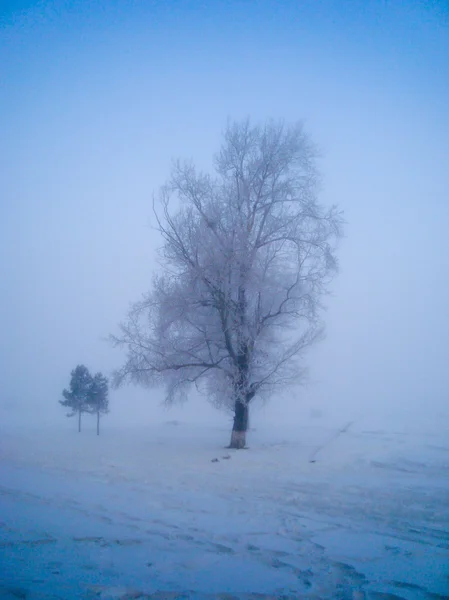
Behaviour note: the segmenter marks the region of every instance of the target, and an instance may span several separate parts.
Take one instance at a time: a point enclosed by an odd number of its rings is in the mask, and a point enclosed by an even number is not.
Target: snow
[[[100,438],[90,428],[78,435],[73,421],[67,420],[74,429],[4,429],[0,436],[0,598],[223,598],[347,598],[354,600],[365,598],[441,599],[449,596],[449,436],[446,428],[423,432],[373,429],[357,422],[338,435],[339,428],[309,423],[303,427],[259,428],[249,433],[249,450],[233,451],[223,449],[230,432],[224,427],[172,422],[143,427],[109,427],[106,418]]]

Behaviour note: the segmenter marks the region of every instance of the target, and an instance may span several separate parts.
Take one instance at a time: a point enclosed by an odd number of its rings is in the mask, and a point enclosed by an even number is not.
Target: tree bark
[[[100,414],[98,410],[97,412],[97,436],[99,436],[100,432]]]
[[[242,449],[246,447],[246,434],[248,427],[249,408],[248,403],[245,403],[240,400],[236,400],[235,405],[235,410],[233,428],[229,448]]]
[[[81,410],[79,410],[78,413],[78,432],[81,432]]]

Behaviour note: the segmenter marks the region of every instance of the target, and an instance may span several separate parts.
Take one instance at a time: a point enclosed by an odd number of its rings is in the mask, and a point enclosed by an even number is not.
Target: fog
[[[152,196],[167,177],[172,157],[190,158],[208,170],[227,118],[303,120],[307,131],[321,149],[322,202],[339,204],[348,222],[339,252],[340,272],[326,301],[327,338],[309,352],[310,384],[284,393],[256,411],[253,420],[298,423],[313,414],[340,421],[355,419],[414,427],[447,426],[449,377],[447,344],[449,339],[449,12],[444,2],[425,3],[273,2],[63,2],[2,2],[0,35],[1,273],[1,379],[0,412],[3,423],[66,424],[65,411],[57,402],[78,362],[109,375],[124,357],[104,340],[125,316],[129,304],[149,289],[159,239],[153,228]],[[227,417],[193,396],[190,403],[167,412],[161,408],[162,392],[128,387],[112,392],[106,426],[176,419],[227,424]]]

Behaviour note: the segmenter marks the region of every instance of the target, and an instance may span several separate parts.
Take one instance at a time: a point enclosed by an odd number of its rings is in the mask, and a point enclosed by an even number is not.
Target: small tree
[[[161,214],[156,213],[158,228],[163,240],[162,257],[163,274],[155,276],[151,291],[132,307],[119,335],[112,338],[114,343],[127,349],[126,363],[116,374],[116,385],[128,380],[143,385],[165,384],[168,402],[183,398],[192,385],[204,390],[216,405],[231,408],[234,414],[231,448],[245,447],[250,404],[255,396],[266,397],[288,383],[298,384],[304,374],[303,357],[305,350],[322,336],[323,327],[320,321],[321,300],[337,268],[335,252],[342,224],[341,215],[335,207],[326,208],[317,201],[317,175],[314,148],[300,125],[288,127],[270,121],[258,127],[245,122],[228,124],[221,150],[216,157],[214,176],[198,173],[192,164],[175,164],[171,178],[160,192]]]
[[[71,409],[71,412],[66,415],[70,417],[78,415],[78,431],[81,432],[81,418],[82,412],[89,412],[89,400],[92,383],[92,378],[87,368],[83,365],[79,365],[71,372],[70,389],[64,389],[62,393],[65,399],[59,401],[62,405]]]
[[[97,436],[100,432],[100,414],[105,414],[109,411],[108,402],[108,380],[100,373],[95,374],[91,382],[89,393],[89,412],[97,415]]]

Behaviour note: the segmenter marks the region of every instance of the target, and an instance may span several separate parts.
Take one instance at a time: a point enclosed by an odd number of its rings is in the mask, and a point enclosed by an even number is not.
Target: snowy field
[[[172,422],[140,428],[111,428],[105,419],[103,433],[98,439],[91,428],[79,434],[73,429],[2,430],[0,444],[0,598],[131,598],[266,599],[270,598],[441,599],[449,597],[449,435],[443,425],[439,433],[369,429],[357,422],[337,436],[337,428],[318,425],[270,430],[259,427],[248,435],[249,450],[237,451],[224,450],[229,434],[228,428]]]

